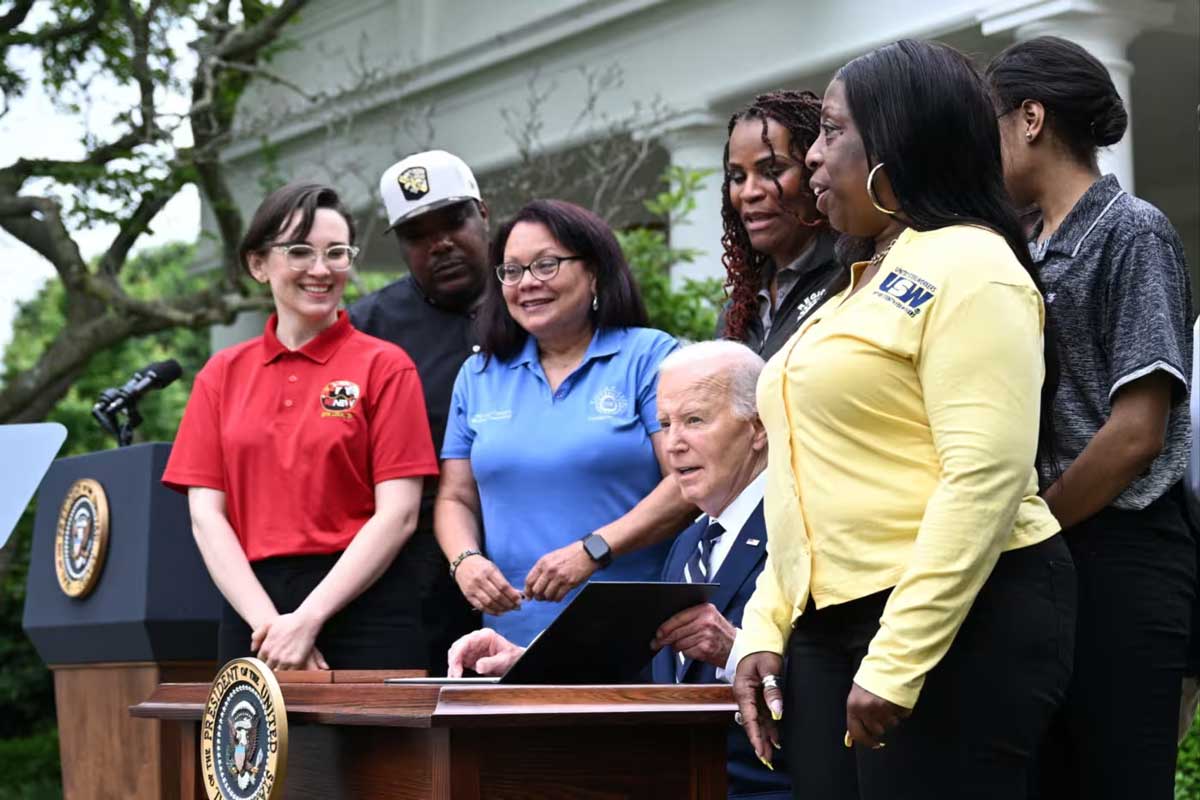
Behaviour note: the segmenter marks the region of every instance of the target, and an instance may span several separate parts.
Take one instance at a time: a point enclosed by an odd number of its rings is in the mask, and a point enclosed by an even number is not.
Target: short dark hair
[[[298,225],[294,232],[295,239],[304,239],[311,230],[317,209],[325,208],[334,210],[344,218],[349,230],[349,244],[355,244],[356,227],[352,217],[333,188],[319,184],[299,181],[290,183],[274,191],[264,199],[255,212],[239,245],[239,257],[244,269],[249,270],[248,259],[249,255],[260,252],[270,246],[296,212],[300,213]]]
[[[767,120],[773,120],[790,132],[790,156],[797,161],[802,175],[801,192],[808,197],[813,196],[808,181],[811,175],[806,163],[806,154],[820,133],[821,99],[809,91],[780,90],[757,95],[750,105],[734,113],[729,121],[723,159],[724,174],[722,184],[722,262],[726,271],[726,286],[731,300],[725,321],[725,334],[729,338],[744,342],[751,321],[758,313],[758,294],[764,283],[764,271],[768,256],[753,249],[743,223],[733,208],[729,195],[729,138],[737,124],[746,120],[756,119],[762,122],[761,138],[775,160],[776,155],[767,135]],[[796,213],[795,224],[820,229],[828,229],[827,220],[819,216],[812,220],[804,220]],[[777,178],[774,185],[782,201],[782,188]]]
[[[919,232],[957,225],[974,225],[987,228],[1001,235],[1040,291],[1041,287],[1019,219],[1005,188],[999,133],[992,96],[980,72],[966,55],[941,43],[903,39],[877,49],[846,64],[834,77],[843,82],[849,110],[860,132],[869,167],[883,162],[904,222]],[[1042,388],[1039,456],[1050,454],[1053,447],[1052,408],[1058,380],[1057,357],[1052,331],[1047,324],[1044,340],[1046,378]]]
[[[1128,125],[1128,114],[1108,71],[1096,57],[1074,42],[1054,36],[1041,36],[1009,46],[989,64],[986,73],[994,92],[998,111],[1008,111],[1018,108],[1026,100],[1038,101],[1045,109],[1047,125],[1077,160],[1088,165],[1095,165],[1095,149],[1115,144],[1123,138]]]
[[[539,223],[545,226],[559,243],[583,260],[586,269],[595,277],[598,310],[589,312],[595,329],[648,326],[648,316],[636,284],[617,240],[608,224],[592,212],[565,200],[533,200],[499,228],[491,246],[490,260],[493,266],[502,263],[507,241],[515,225],[521,222]],[[516,323],[508,312],[499,280],[493,273],[488,282],[483,303],[476,322],[481,351],[506,361],[520,352],[528,337],[527,332]]]

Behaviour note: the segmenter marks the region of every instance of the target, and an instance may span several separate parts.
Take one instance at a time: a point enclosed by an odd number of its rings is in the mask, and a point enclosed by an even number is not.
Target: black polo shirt
[[[776,279],[779,300],[774,309],[770,309],[770,298],[765,286],[758,292],[759,314],[750,320],[744,343],[767,361],[783,346],[800,327],[800,323],[825,301],[845,288],[849,280],[849,271],[841,265],[835,254],[835,235],[823,230],[796,261],[779,270]],[[724,338],[727,304],[719,316],[715,338]],[[772,265],[764,279],[764,284],[770,281]]]
[[[1182,478],[1188,456],[1190,429],[1186,399],[1191,369],[1190,327],[1192,319],[1190,279],[1180,237],[1162,212],[1154,206],[1123,191],[1114,175],[1106,175],[1093,183],[1048,240],[1038,243],[1039,223],[1029,247],[1044,287],[1047,313],[1057,336],[1061,375],[1053,412],[1059,468],[1067,469],[1111,415],[1111,400],[1124,385],[1157,371],[1169,375],[1176,387],[1162,454],[1112,502],[1117,509],[1140,510],[1159,497]]]
[[[415,363],[422,385],[435,451],[441,451],[454,381],[462,364],[473,351],[476,344],[472,328],[474,314],[455,312],[439,307],[426,297],[412,277],[408,276],[360,299],[349,308],[351,323],[360,331],[401,346]],[[418,530],[432,530],[432,505],[437,489],[436,480],[426,480]]]

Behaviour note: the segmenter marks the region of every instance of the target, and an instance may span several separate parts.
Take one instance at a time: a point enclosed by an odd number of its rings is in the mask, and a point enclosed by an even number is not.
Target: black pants
[[[1182,515],[1183,510],[1173,493],[1136,512],[1107,509],[1064,534],[1078,568],[1080,597],[1074,676],[1064,706],[1055,721],[1041,757],[1038,796],[1047,800],[1118,800],[1169,800],[1173,797],[1177,725],[1196,578],[1195,547]]]
[[[428,668],[431,676],[444,676],[447,668],[447,653],[451,644],[463,635],[482,627],[482,615],[473,609],[449,574],[449,565],[431,531],[419,529],[401,552],[413,561],[414,572],[419,576],[418,594],[421,600],[421,615],[428,646]]]
[[[886,748],[873,750],[860,745],[845,749],[846,702],[854,676],[876,631],[890,590],[839,605],[805,611],[788,639],[782,744],[793,768],[794,797],[808,800],[942,800],[1026,798],[1032,759],[1054,712],[1061,703],[1070,678],[1076,598],[1075,574],[1065,542],[1057,535],[1042,543],[1002,554],[943,660],[928,674],[914,712],[885,736]]]
[[[326,622],[317,637],[316,645],[333,669],[425,669],[428,665],[428,653],[420,617],[420,599],[416,588],[418,576],[412,559],[402,550],[384,574],[364,592]],[[252,564],[253,571],[280,613],[293,612],[323,579],[341,555],[297,556],[270,558]],[[231,659],[253,655],[250,649],[251,629],[229,604],[225,602],[218,634],[218,661],[222,664]]]

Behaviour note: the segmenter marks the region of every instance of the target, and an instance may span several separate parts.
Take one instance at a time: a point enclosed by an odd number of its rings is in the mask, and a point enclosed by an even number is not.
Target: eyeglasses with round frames
[[[287,266],[293,271],[302,272],[308,271],[316,265],[317,258],[321,257],[326,265],[331,271],[342,272],[350,270],[360,251],[358,247],[350,245],[333,245],[320,252],[313,246],[302,243],[271,245],[270,249],[282,252],[285,256]]]
[[[536,279],[543,282],[554,278],[559,271],[562,261],[584,260],[577,256],[543,256],[527,264],[521,264],[517,262],[508,262],[498,265],[495,269],[498,279],[505,285],[518,285],[526,269]]]

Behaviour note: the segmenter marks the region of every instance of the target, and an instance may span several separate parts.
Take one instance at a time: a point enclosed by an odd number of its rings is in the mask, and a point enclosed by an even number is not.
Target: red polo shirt
[[[290,352],[276,337],[277,318],[272,314],[262,337],[219,351],[198,373],[162,480],[167,487],[186,492],[188,487],[208,487],[225,492],[228,518],[251,562],[274,556],[335,553],[344,549],[375,510],[374,485],[386,480],[438,474],[420,381],[413,362],[401,348],[354,330],[345,312],[340,312],[336,323],[298,350]]]

